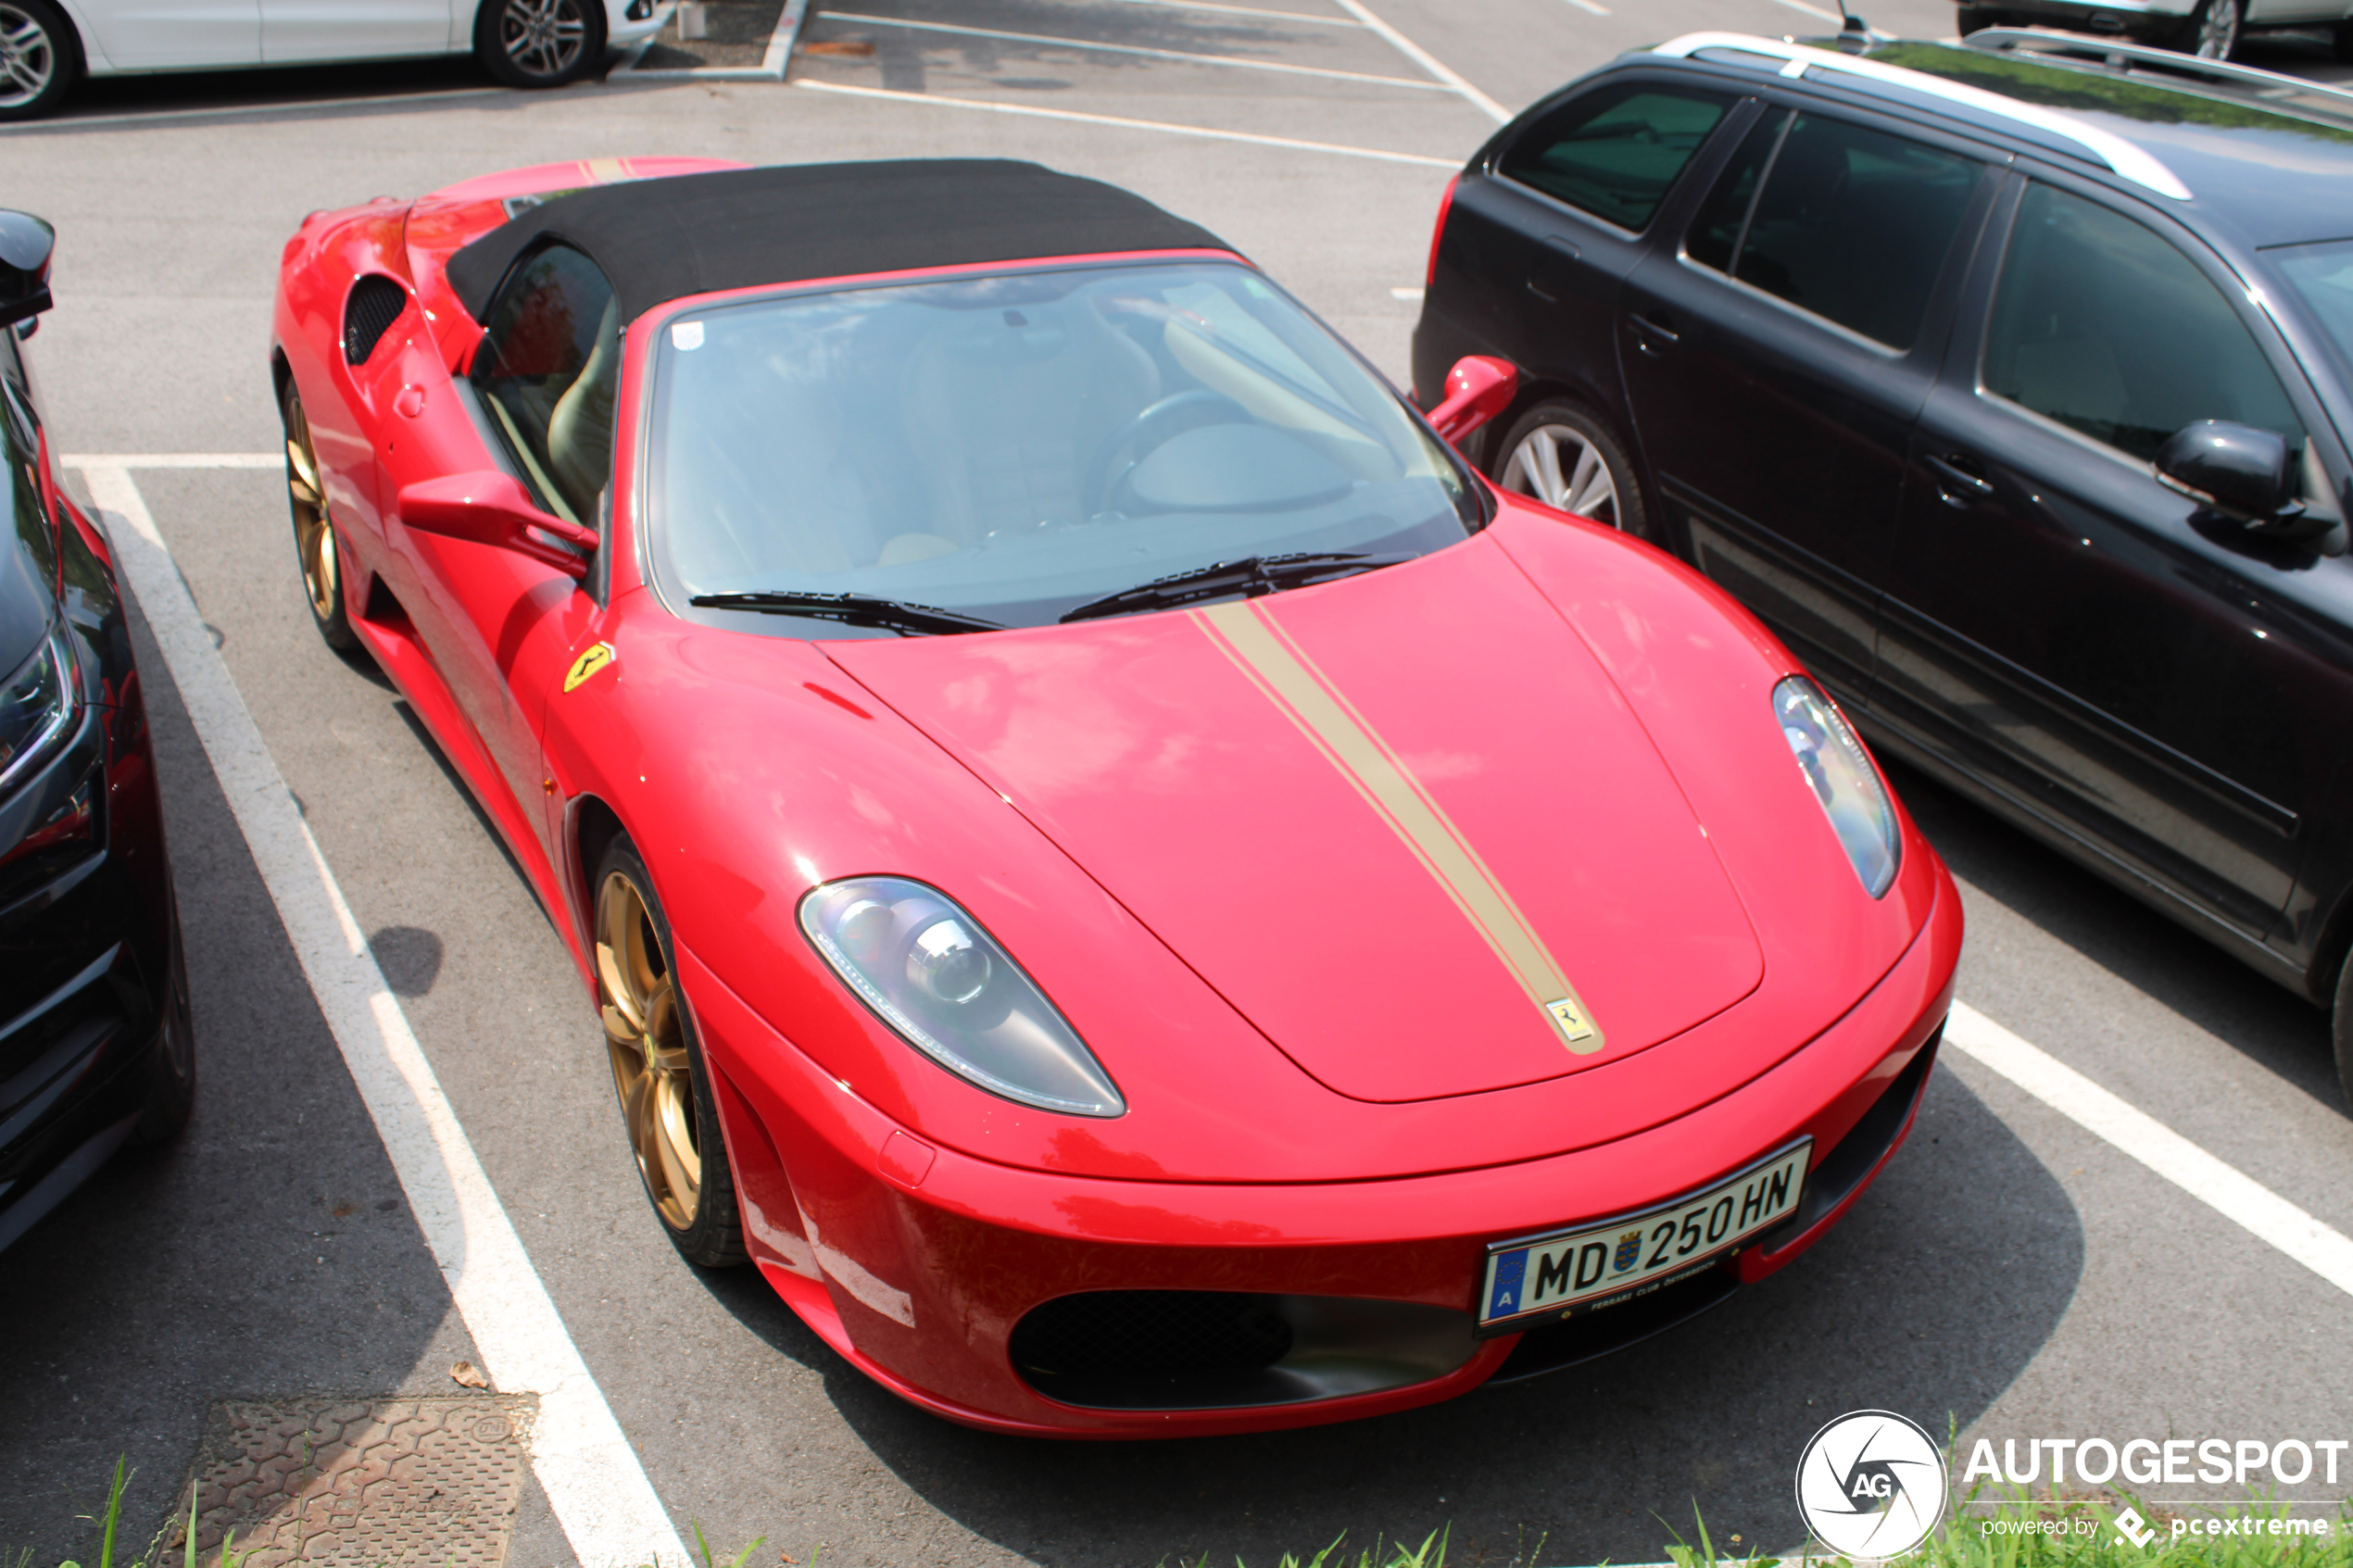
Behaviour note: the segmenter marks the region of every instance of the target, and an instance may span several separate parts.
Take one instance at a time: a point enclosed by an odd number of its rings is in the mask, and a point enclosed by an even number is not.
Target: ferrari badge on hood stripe
[[[1552,1024],[1569,1052],[1586,1056],[1604,1047],[1603,1034],[1539,935],[1478,854],[1411,771],[1285,633],[1264,601],[1245,600],[1189,611],[1216,646],[1290,719],[1393,832],[1447,894]]]
[[[563,690],[568,694],[582,684],[601,670],[616,661],[617,655],[610,644],[599,642],[584,650],[571,664],[564,680]]]

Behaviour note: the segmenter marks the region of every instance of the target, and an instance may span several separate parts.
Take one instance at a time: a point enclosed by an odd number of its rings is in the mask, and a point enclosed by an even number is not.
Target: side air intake
[[[365,363],[405,308],[408,296],[402,286],[392,279],[378,273],[360,276],[352,288],[346,306],[343,343],[346,363],[355,367]]]

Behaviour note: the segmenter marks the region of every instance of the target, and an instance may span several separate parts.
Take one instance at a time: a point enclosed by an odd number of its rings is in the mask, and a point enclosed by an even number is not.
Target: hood
[[[1390,1104],[1478,1093],[1553,1079],[1639,1052],[1733,1005],[1759,984],[1764,963],[1750,922],[1676,780],[1587,646],[1495,544],[1484,535],[1423,559],[1325,586],[1226,605],[988,635],[819,644],[836,663],[1007,798],[1303,1070],[1341,1096]]]

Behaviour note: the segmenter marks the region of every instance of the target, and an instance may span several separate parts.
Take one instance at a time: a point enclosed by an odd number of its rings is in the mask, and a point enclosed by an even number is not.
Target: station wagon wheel
[[[1555,400],[1538,405],[1515,423],[1497,450],[1495,480],[1502,488],[1642,537],[1649,537],[1648,517],[1631,465],[1621,444],[1601,421],[1575,404]]]
[[[336,536],[324,495],[323,481],[300,395],[289,380],[282,407],[289,507],[306,597],[317,629],[324,641],[336,650],[351,650],[360,644],[349,623],[345,604]]]
[[[746,1260],[729,1168],[709,1078],[671,960],[672,942],[644,864],[627,839],[620,838],[605,852],[597,881],[594,935],[598,997],[611,1071],[632,1152],[647,1195],[674,1245],[689,1261],[707,1268],[736,1264]]]
[[[602,0],[482,0],[475,29],[475,52],[483,66],[502,83],[522,88],[545,88],[564,85],[589,72],[604,56],[606,24]]]
[[[77,72],[77,39],[70,23],[46,0],[0,0],[0,119],[31,119],[47,113],[63,95]]]
[[[2184,49],[2197,57],[2219,61],[2229,61],[2240,38],[2244,0],[2202,0],[2184,30]]]

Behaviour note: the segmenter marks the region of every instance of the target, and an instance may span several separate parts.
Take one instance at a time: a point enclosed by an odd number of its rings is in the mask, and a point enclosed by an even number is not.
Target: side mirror
[[[1518,379],[1516,369],[1505,359],[1474,355],[1459,359],[1446,377],[1446,398],[1427,416],[1440,435],[1451,444],[1456,444],[1508,408],[1517,392]]]
[[[601,542],[595,531],[575,525],[536,508],[521,484],[508,474],[486,470],[421,481],[400,489],[396,511],[404,525],[418,532],[461,539],[508,549],[577,579],[586,576],[587,555],[596,551]],[[547,535],[585,553],[577,556],[537,535]]]
[[[55,230],[42,219],[19,211],[0,210],[0,328],[31,320],[53,304],[48,280],[55,246]]]
[[[2157,478],[2167,486],[2251,525],[2272,528],[2302,519],[2303,508],[2293,496],[2295,480],[2288,444],[2278,433],[2224,421],[2204,420],[2183,427],[2167,440],[2153,461]]]

